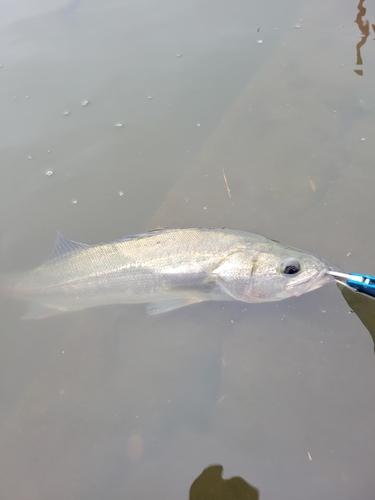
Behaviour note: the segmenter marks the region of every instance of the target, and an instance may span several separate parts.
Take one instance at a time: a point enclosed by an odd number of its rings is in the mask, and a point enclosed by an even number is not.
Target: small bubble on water
[[[363,137],[360,139],[362,142],[366,140],[365,137]]]
[[[53,171],[51,170],[46,170],[45,173],[48,177],[49,176],[53,175]]]
[[[51,153],[51,150],[47,150],[47,153]]]
[[[82,106],[86,106],[88,105],[90,101],[87,99],[86,99],[82,101],[81,104]]]
[[[177,52],[176,57],[178,57],[178,58],[182,56],[182,53],[178,53]]]
[[[67,110],[63,112],[64,115],[68,115],[71,113],[69,112],[71,111]]]
[[[197,127],[200,127],[202,125],[199,123],[197,123]]]
[[[203,209],[206,210],[209,208],[206,206],[204,206]]]
[[[123,125],[123,123],[122,122],[118,122],[114,125],[117,127],[122,127]]]
[[[0,64],[0,68],[2,68],[2,64]]]
[[[73,199],[72,202],[72,204],[77,204],[78,202],[78,200],[77,199]]]
[[[263,42],[263,40],[258,40],[257,42],[258,44],[262,44]]]
[[[150,94],[146,97],[149,99],[153,99],[153,95]]]
[[[348,252],[346,255],[346,257],[349,257],[351,254],[351,252]]]
[[[29,96],[27,95],[24,97],[27,99],[29,99]]]
[[[28,157],[29,160],[32,160],[33,158],[30,154]]]
[[[301,25],[296,24],[294,27],[296,29],[302,28],[301,27]]]
[[[120,190],[118,194],[120,195],[118,196],[122,196],[125,194],[121,191]]]

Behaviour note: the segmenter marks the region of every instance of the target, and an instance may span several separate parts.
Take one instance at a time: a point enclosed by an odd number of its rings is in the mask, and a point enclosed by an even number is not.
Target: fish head
[[[215,271],[220,278],[221,286],[232,298],[246,302],[265,302],[282,300],[289,297],[298,296],[318,288],[334,280],[327,272],[334,269],[323,259],[313,254],[277,243],[270,240],[266,240],[233,254]]]
[[[277,244],[271,249],[261,251],[257,253],[257,257],[253,262],[252,274],[253,278],[250,282],[246,295],[251,301],[272,301],[281,300],[289,297],[301,295],[321,287],[335,279],[327,272],[333,269],[328,262],[314,254],[279,244]]]

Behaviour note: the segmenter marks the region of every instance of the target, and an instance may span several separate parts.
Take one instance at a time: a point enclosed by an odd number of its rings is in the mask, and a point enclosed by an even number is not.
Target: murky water
[[[1,140],[0,225],[1,271],[31,268],[51,253],[56,228],[73,240],[88,242],[106,241],[159,226],[225,226],[252,231],[319,254],[344,271],[375,273],[373,250],[375,124],[374,7],[351,1],[223,2],[213,1],[87,0],[1,2],[0,134]],[[200,481],[230,489],[231,482],[220,482],[220,469],[203,470],[215,463],[224,466],[223,477],[241,476],[244,499],[254,485],[263,499],[287,498],[292,500],[372,498],[375,491],[374,464],[375,364],[372,338],[333,284],[299,298],[276,304],[202,304],[161,316],[146,317],[144,306],[99,308],[37,321],[21,321],[26,304],[1,299],[0,495],[3,500],[188,498],[192,483],[191,499],[205,498]]]

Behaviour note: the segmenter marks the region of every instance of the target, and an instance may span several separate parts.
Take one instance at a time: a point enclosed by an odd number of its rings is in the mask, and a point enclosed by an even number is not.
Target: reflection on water
[[[234,477],[224,480],[222,477],[223,467],[220,465],[212,465],[204,470],[200,476],[195,480],[191,486],[190,491],[189,500],[259,500],[259,491],[240,477]]]
[[[366,14],[366,9],[364,5],[365,0],[360,0],[358,6],[358,13],[356,17],[355,22],[358,26],[361,33],[361,40],[357,43],[356,48],[357,57],[356,62],[356,66],[362,66],[363,62],[361,54],[361,49],[366,43],[367,39],[369,36],[371,31],[370,28],[370,24],[368,20],[364,20],[363,18]],[[357,69],[353,71],[358,75],[363,76],[363,69]],[[375,24],[371,24],[372,29],[375,35]]]
[[[342,285],[338,283],[338,286],[341,291],[343,296],[352,310],[359,318],[369,332],[373,340],[374,344],[374,354],[375,352],[375,298],[365,294],[353,290],[347,286]]]

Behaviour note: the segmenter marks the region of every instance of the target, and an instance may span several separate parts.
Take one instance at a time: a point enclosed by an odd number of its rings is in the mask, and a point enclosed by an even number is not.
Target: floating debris
[[[178,58],[182,56],[182,53],[178,53],[177,52],[176,57],[178,57]]]
[[[122,196],[125,194],[121,191],[120,190],[118,194],[120,195],[118,196]]]
[[[86,106],[88,105],[90,101],[87,99],[86,99],[82,101],[81,104],[82,106]]]
[[[49,176],[53,175],[54,172],[51,170],[46,170],[45,173],[48,177]]]
[[[230,200],[231,198],[231,193],[227,180],[225,173],[224,168],[222,168],[222,171],[225,184],[227,191],[227,193]]]

